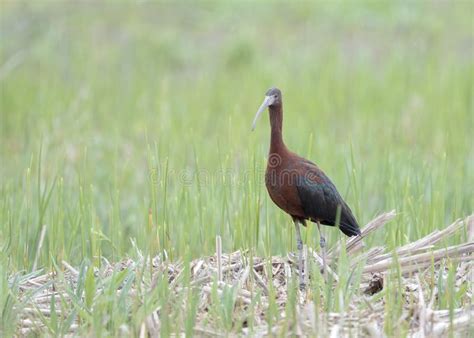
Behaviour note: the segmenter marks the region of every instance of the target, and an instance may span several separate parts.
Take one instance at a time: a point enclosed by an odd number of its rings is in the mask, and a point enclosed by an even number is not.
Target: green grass
[[[103,283],[111,290],[128,278],[125,272],[105,281],[95,280],[90,266],[99,266],[102,256],[114,262],[136,254],[132,240],[141,251],[155,255],[165,250],[170,260],[189,259],[214,253],[215,235],[222,235],[224,251],[250,248],[255,255],[285,254],[295,249],[294,230],[289,217],[272,204],[262,183],[269,138],[268,117],[261,119],[254,134],[249,131],[251,122],[267,88],[274,85],[282,89],[284,101],[284,135],[288,147],[316,162],[333,180],[363,225],[381,211],[396,209],[400,215],[384,230],[372,236],[367,244],[383,243],[391,249],[427,234],[474,210],[473,81],[473,5],[468,2],[429,2],[307,3],[201,3],[142,3],[134,5],[109,1],[97,5],[56,2],[6,2],[1,2],[0,31],[0,307],[5,333],[15,329],[13,280],[7,278],[18,272],[30,272],[36,258],[38,266],[50,269],[63,260],[84,269],[85,304],[73,304],[84,321],[84,331],[99,335],[117,334],[124,323],[130,324],[129,332],[138,333],[140,320],[157,304],[173,304],[164,279],[153,292],[150,309],[138,301],[103,297],[100,304],[92,308],[91,290]],[[228,291],[217,308],[223,329],[232,330],[231,310],[234,295]],[[312,226],[303,232],[305,242],[316,248],[318,241],[317,230]],[[163,334],[179,331],[170,321],[177,309],[162,318]],[[191,306],[184,315],[182,330],[191,331],[195,311]],[[343,238],[336,229],[325,230],[330,245]],[[66,319],[57,318],[49,332],[58,332]],[[447,294],[438,306],[449,309],[453,300]],[[102,328],[100,319],[113,310],[111,322]],[[37,249],[43,224],[47,230],[37,258]],[[450,244],[466,241],[465,235],[459,235]],[[389,335],[396,331],[395,323],[385,329]],[[397,298],[395,283],[389,290]],[[196,296],[189,292],[190,305]]]

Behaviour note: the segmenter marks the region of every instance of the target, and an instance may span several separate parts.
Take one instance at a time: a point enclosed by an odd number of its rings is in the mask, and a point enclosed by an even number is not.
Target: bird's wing
[[[354,236],[360,234],[360,230],[358,224],[349,207],[342,198],[334,185],[328,177],[314,164],[306,160],[302,160],[298,166],[299,175],[296,183],[298,194],[300,198],[303,209],[307,217],[314,221],[318,221],[323,224],[336,226],[337,215],[340,209],[339,227],[343,233],[349,236]]]

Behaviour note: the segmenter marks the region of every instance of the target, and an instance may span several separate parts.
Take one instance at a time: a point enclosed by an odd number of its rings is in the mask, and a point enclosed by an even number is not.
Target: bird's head
[[[278,88],[272,87],[274,88],[271,88],[266,92],[264,100],[257,112],[254,119],[252,126],[252,131],[255,129],[257,121],[262,112],[268,107],[276,107],[281,105],[282,103],[282,96],[281,92]]]

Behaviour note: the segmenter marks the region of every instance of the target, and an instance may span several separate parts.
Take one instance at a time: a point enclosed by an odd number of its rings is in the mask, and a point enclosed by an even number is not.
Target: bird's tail
[[[347,236],[351,237],[352,236],[357,236],[361,234],[361,233],[360,229],[356,223],[355,227],[354,225],[346,224],[341,224],[340,226],[340,230]]]
[[[346,207],[342,209],[344,210],[341,215],[340,228],[341,231],[346,235],[350,237],[352,236],[356,236],[361,234],[360,228],[357,221],[353,215],[349,207],[347,205]]]

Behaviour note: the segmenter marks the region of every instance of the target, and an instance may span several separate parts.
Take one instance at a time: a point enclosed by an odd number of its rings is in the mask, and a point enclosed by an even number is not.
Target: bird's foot
[[[287,255],[288,260],[292,263],[298,266],[299,264],[299,252],[295,251],[297,252],[289,252]]]
[[[300,261],[300,256],[298,251],[295,252],[290,252],[287,254],[287,258],[290,263],[295,264],[299,271]],[[304,264],[305,260],[304,257],[301,261],[304,266]]]

